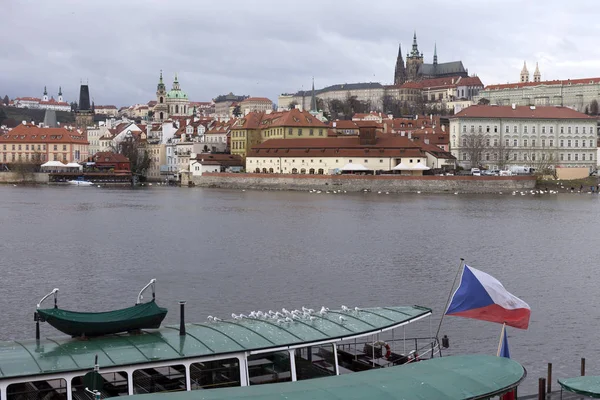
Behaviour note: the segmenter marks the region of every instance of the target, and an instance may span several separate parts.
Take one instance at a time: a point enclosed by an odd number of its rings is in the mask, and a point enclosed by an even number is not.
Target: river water
[[[494,275],[512,293],[528,302],[533,312],[529,331],[508,328],[511,356],[526,367],[529,375],[521,393],[536,391],[537,378],[545,375],[546,362],[553,362],[555,377],[577,376],[580,357],[587,357],[587,374],[600,374],[600,344],[596,342],[600,316],[596,303],[600,281],[598,277],[600,196],[586,194],[532,195],[440,195],[316,194],[293,192],[239,191],[156,187],[140,190],[60,187],[26,187],[0,186],[1,339],[34,338],[33,312],[37,301],[54,287],[60,287],[59,306],[66,309],[100,311],[133,305],[139,289],[152,278],[157,278],[157,301],[171,310],[166,323],[178,322],[177,300],[187,300],[187,321],[204,321],[209,314],[225,318],[234,313],[281,308],[358,306],[421,305],[434,308],[433,331],[437,326],[462,256],[468,264]],[[450,354],[475,353],[496,354],[501,325],[447,316],[440,331],[451,338]],[[42,335],[55,336],[59,333],[43,323]]]

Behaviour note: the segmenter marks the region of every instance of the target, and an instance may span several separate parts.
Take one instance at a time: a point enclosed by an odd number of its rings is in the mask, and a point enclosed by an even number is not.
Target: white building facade
[[[597,140],[596,131],[597,123],[594,118],[565,107],[556,107],[475,105],[467,108],[450,118],[450,152],[457,158],[459,165],[465,168],[476,167],[471,161],[472,147],[472,138],[476,136],[480,137],[481,164],[497,169],[499,164],[535,167],[542,164],[549,168],[564,167],[586,167],[593,171],[597,164]],[[498,161],[501,156],[506,157],[503,162]]]

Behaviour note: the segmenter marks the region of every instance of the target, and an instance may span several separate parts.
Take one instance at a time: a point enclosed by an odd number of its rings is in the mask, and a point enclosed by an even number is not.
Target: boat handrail
[[[54,288],[51,292],[46,295],[37,303],[37,307],[35,307],[39,309],[43,301],[45,300],[52,295],[54,295],[54,308],[58,308],[57,305],[57,294],[59,291],[59,289],[58,288]]]
[[[138,295],[137,299],[136,304],[140,304],[142,299],[143,299],[143,295],[142,297],[143,292],[151,286],[152,288],[152,296],[154,301],[155,299],[155,285],[156,279],[151,279],[151,281],[146,285],[142,288]]]

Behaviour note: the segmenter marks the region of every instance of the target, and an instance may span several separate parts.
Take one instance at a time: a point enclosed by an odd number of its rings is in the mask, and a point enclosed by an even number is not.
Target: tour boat
[[[302,308],[298,310],[252,311],[246,314],[232,314],[230,320],[209,316],[205,323],[185,323],[184,314],[185,301],[180,303],[180,323],[176,326],[158,327],[168,311],[156,306],[154,279],[140,291],[135,305],[129,308],[101,313],[87,313],[68,311],[58,308],[56,288],[37,304],[36,319],[36,339],[0,342],[0,399],[15,400],[31,398],[60,398],[66,400],[85,400],[95,398],[91,391],[104,398],[125,395],[252,386],[305,380],[397,366],[400,370],[419,361],[441,356],[440,344],[432,335],[406,336],[406,326],[432,316],[432,309],[419,306],[406,306],[363,308],[342,306],[340,310]],[[40,323],[45,321],[72,337],[40,338]],[[151,286],[153,294],[151,301],[142,304],[142,293]],[[54,308],[42,309],[41,305],[49,296],[54,296]]]
[[[89,181],[83,180],[70,180],[66,182],[70,183],[68,184],[79,186],[92,186],[93,184],[94,183]]]

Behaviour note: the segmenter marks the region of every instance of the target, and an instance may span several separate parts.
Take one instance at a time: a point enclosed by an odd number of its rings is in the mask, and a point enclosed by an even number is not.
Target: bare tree
[[[599,111],[599,105],[597,100],[595,99],[594,98],[590,104],[589,111],[591,115],[598,115]]]
[[[471,133],[462,135],[462,139],[463,143],[462,148],[463,154],[467,154],[467,158],[470,162],[471,167],[480,167],[484,152],[487,148],[485,138],[482,133]]]
[[[294,100],[289,103],[288,108],[289,110],[293,110],[298,105],[297,101]]]
[[[491,146],[491,150],[494,156],[493,157],[495,162],[498,166],[499,169],[504,170],[509,163],[514,153],[514,148],[509,146],[508,139],[503,139],[501,138],[495,141]]]

